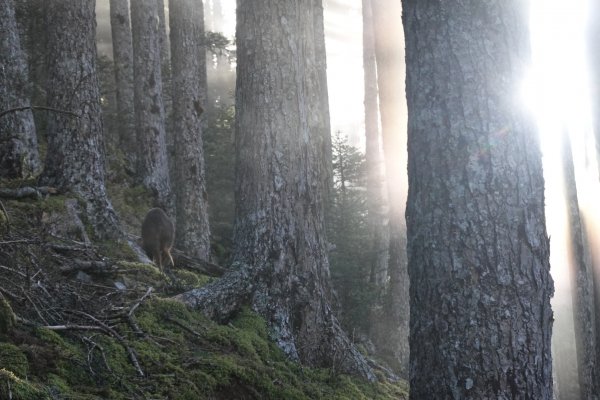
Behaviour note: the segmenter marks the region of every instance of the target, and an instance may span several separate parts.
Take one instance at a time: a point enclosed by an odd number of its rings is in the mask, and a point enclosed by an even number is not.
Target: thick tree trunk
[[[379,99],[379,107],[381,116],[382,136],[389,207],[389,228],[390,232],[388,270],[390,280],[385,313],[389,316],[388,325],[393,339],[381,344],[388,348],[396,360],[396,367],[402,373],[408,375],[409,348],[408,343],[409,321],[409,279],[407,269],[405,209],[408,184],[406,171],[407,165],[406,135],[407,123],[406,117],[404,39],[401,22],[402,10],[400,2],[396,0],[372,0]]]
[[[112,36],[114,65],[115,71],[116,94],[119,126],[119,140],[129,169],[133,173],[136,168],[138,144],[136,138],[134,104],[134,83],[133,60],[133,50],[129,4],[129,0],[110,0],[110,17]]]
[[[28,72],[27,59],[22,48],[15,15],[14,0],[0,0],[0,112],[12,109],[31,106],[28,96]],[[23,178],[39,173],[40,165],[35,125],[31,109],[23,109],[23,110],[7,113],[0,117],[0,177],[13,178]]]
[[[316,19],[322,18],[320,2],[314,1],[309,5],[298,2],[247,1],[239,0],[237,4],[238,28],[237,32],[236,153],[236,215],[233,260],[237,269],[209,287],[178,296],[187,303],[195,305],[213,317],[224,319],[244,301],[265,318],[271,329],[272,337],[290,358],[315,366],[331,367],[342,372],[357,374],[371,380],[376,379],[362,355],[353,347],[334,316],[328,301],[330,291],[329,270],[323,215],[324,121],[323,111],[322,64],[316,61],[323,36],[315,28]]]
[[[594,371],[597,367],[596,352],[596,313],[594,301],[594,289],[592,256],[590,252],[588,239],[580,212],[571,146],[569,136],[565,133],[563,139],[563,166],[565,194],[568,211],[568,220],[570,236],[571,262],[571,275],[575,330],[580,395],[581,399],[598,399],[598,393],[594,394]]]
[[[170,16],[173,75],[173,96],[175,156],[174,163],[175,168],[177,247],[201,259],[208,260],[210,255],[210,235],[207,208],[206,182],[205,181],[201,115],[206,101],[206,67],[205,48],[202,41],[204,35],[203,20],[203,5],[201,0],[170,0]]]
[[[42,184],[72,191],[85,201],[87,217],[99,238],[116,238],[121,236],[121,230],[115,213],[108,199],[104,182],[104,171],[105,163],[99,86],[96,71],[97,56],[95,38],[95,0],[83,0],[76,2],[68,0],[56,0],[45,9],[48,20],[48,53],[54,55],[48,59],[47,105],[52,108],[77,113],[78,117],[63,113],[49,112],[47,125],[48,145],[44,172],[40,179]]]
[[[388,264],[389,230],[386,206],[386,191],[382,152],[381,138],[379,126],[377,75],[375,55],[375,43],[371,0],[362,0],[363,24],[363,56],[364,78],[364,96],[366,149],[365,153],[367,169],[367,195],[371,241],[371,247],[373,252],[370,279],[378,287],[384,290],[388,280]]]
[[[174,215],[171,194],[171,189],[167,156],[165,124],[165,114],[163,102],[163,88],[161,72],[161,58],[159,40],[159,22],[157,1],[131,0],[132,35],[133,39],[134,63],[134,91],[136,132],[138,143],[138,170],[145,186],[153,192],[156,198],[157,205],[167,209],[169,215]]]
[[[409,119],[409,192],[407,212],[411,310],[410,337],[410,399],[552,399],[552,369],[551,348],[552,312],[550,307],[553,285],[549,272],[549,247],[544,218],[544,187],[538,138],[531,119],[515,99],[530,56],[528,18],[520,0],[426,2],[403,0],[408,75],[407,84]]]

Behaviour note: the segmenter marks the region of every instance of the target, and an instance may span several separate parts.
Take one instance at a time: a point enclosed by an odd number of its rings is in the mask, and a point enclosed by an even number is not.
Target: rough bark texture
[[[367,167],[367,195],[371,241],[371,247],[373,252],[370,279],[374,284],[383,289],[388,281],[388,265],[389,230],[387,214],[385,176],[384,177],[381,137],[379,129],[377,74],[375,55],[375,42],[373,26],[373,18],[371,6],[371,0],[362,0],[363,26],[363,57],[364,79],[364,96],[366,149],[365,154]]]
[[[154,192],[158,206],[165,207],[170,215],[174,215],[171,199],[171,189],[166,146],[165,115],[163,101],[163,87],[161,73],[161,60],[159,40],[159,22],[157,1],[131,0],[132,35],[133,39],[134,63],[134,88],[136,132],[138,143],[138,170],[145,186]]]
[[[372,0],[372,8],[374,19],[374,27],[379,99],[379,108],[381,117],[382,135],[389,207],[389,226],[390,236],[389,245],[388,272],[390,280],[385,312],[388,317],[387,321],[392,338],[379,343],[395,356],[396,362],[395,368],[407,376],[409,355],[408,337],[409,327],[409,279],[407,269],[405,209],[408,183],[406,170],[407,166],[406,133],[407,127],[406,115],[404,41],[401,20],[402,12],[401,3],[396,0]]]
[[[173,113],[173,103],[171,59],[171,51],[167,33],[167,22],[165,10],[165,0],[157,0],[159,24],[158,28],[161,65],[161,72],[163,88],[163,101],[165,113],[166,140],[167,148],[168,162],[171,163],[174,156],[174,138],[172,121]],[[174,179],[172,168],[171,170],[171,179]]]
[[[575,175],[570,140],[566,133],[563,139],[563,152],[562,156],[564,179],[565,194],[568,211],[567,215],[570,233],[571,265],[571,282],[573,301],[576,346],[577,350],[577,361],[580,393],[579,399],[598,399],[598,393],[594,393],[594,370],[597,366],[596,353],[596,314],[594,300],[594,290],[592,257],[582,215],[580,214]]]
[[[206,183],[204,173],[204,162],[201,115],[206,104],[206,64],[205,49],[202,43],[204,33],[203,20],[203,5],[201,0],[170,0],[170,16],[173,75],[173,97],[175,157],[174,162],[175,168],[177,247],[201,259],[208,260],[210,253],[210,235],[207,205]]]
[[[591,72],[590,76],[591,80],[592,112],[593,127],[596,141],[596,152],[597,162],[600,170],[600,42],[598,39],[600,36],[600,2],[592,1],[588,3],[588,19],[589,23],[587,41]],[[598,361],[594,369],[594,387],[593,392],[596,397],[600,399],[600,317],[596,319],[596,354],[595,356]],[[593,269],[595,292],[595,308],[600,311],[600,272],[597,267]],[[596,251],[594,251],[594,258],[597,258]],[[595,260],[596,264],[599,261]]]
[[[411,310],[410,335],[410,399],[552,399],[551,337],[552,313],[550,306],[553,285],[549,272],[549,247],[544,218],[544,188],[538,138],[530,118],[515,99],[529,58],[528,17],[520,0],[510,0],[430,2],[403,0],[406,40],[409,123],[409,191],[407,212]]]
[[[21,45],[21,39],[18,31],[13,0],[0,0],[0,112],[15,108],[31,106],[28,96],[28,72],[27,59]],[[24,178],[37,173],[40,169],[40,162],[38,152],[35,125],[31,109],[25,109],[20,111],[11,112],[0,117],[0,177],[15,178]]]
[[[208,288],[182,295],[179,299],[195,304],[213,317],[223,319],[244,300],[267,320],[273,338],[290,358],[315,366],[327,366],[343,372],[357,374],[371,380],[376,379],[366,361],[350,342],[334,316],[328,301],[330,289],[327,250],[323,218],[323,115],[323,96],[321,64],[316,59],[323,36],[316,33],[315,20],[323,17],[320,2],[314,1],[310,5],[299,1],[276,2],[261,0],[251,2],[239,0],[237,4],[237,28],[236,153],[237,157],[236,210],[233,260],[238,269]]]
[[[115,72],[116,93],[119,127],[119,140],[122,150],[125,155],[130,170],[135,172],[137,155],[137,145],[135,125],[134,100],[133,50],[129,4],[129,0],[110,0],[110,18],[112,37],[114,66]]]
[[[116,215],[108,199],[104,183],[104,171],[105,163],[99,86],[96,71],[97,56],[95,38],[95,0],[84,0],[76,2],[68,0],[56,0],[45,9],[48,20],[48,53],[54,56],[48,58],[47,75],[47,106],[55,109],[71,111],[79,115],[79,117],[63,113],[49,112],[47,129],[48,145],[44,171],[40,179],[42,184],[56,187],[62,190],[69,190],[80,196],[85,202],[87,217],[99,238],[120,238],[121,232]]]

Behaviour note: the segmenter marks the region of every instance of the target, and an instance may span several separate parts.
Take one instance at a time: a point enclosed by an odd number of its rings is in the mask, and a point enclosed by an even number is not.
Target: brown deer
[[[146,215],[142,224],[142,247],[148,256],[159,268],[163,273],[163,258],[169,258],[172,267],[174,263],[171,252],[174,241],[174,225],[164,211],[159,208],[153,208]]]

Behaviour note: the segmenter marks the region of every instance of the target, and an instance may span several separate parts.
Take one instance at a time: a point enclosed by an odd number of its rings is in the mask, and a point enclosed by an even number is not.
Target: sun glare
[[[531,0],[531,18],[530,23],[532,54],[532,65],[526,84],[526,96],[528,105],[535,114],[541,137],[547,192],[547,218],[549,234],[554,238],[552,252],[555,256],[568,252],[558,248],[566,229],[565,209],[563,186],[562,163],[558,161],[562,156],[563,135],[568,134],[571,142],[580,205],[584,207],[590,195],[590,189],[597,190],[597,174],[592,126],[585,34],[587,19],[587,0]],[[564,260],[557,260],[553,258],[553,275],[558,286],[569,279],[563,275],[568,271],[559,271],[557,267],[564,264]],[[588,180],[595,175],[594,182]]]
[[[535,115],[539,129],[544,162],[544,174],[546,185],[546,219],[548,232],[551,238],[551,271],[556,289],[552,304],[555,314],[555,333],[553,341],[553,351],[563,355],[555,363],[560,381],[561,371],[576,368],[576,359],[564,355],[575,354],[572,293],[574,289],[571,276],[574,249],[571,245],[571,235],[568,210],[569,205],[565,195],[565,179],[562,162],[564,134],[570,139],[580,213],[585,219],[586,233],[592,250],[600,244],[600,238],[597,234],[600,218],[596,205],[600,193],[594,136],[592,127],[591,98],[586,43],[587,10],[588,0],[531,0],[531,18],[530,23],[532,54],[532,66],[525,86],[526,102]]]

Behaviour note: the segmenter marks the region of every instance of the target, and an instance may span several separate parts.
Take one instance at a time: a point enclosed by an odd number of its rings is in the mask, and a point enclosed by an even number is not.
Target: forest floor
[[[74,197],[34,193],[19,199],[0,198],[0,399],[346,399],[400,399],[408,397],[406,381],[388,382],[381,374],[379,383],[372,384],[338,373],[333,369],[310,369],[289,361],[270,339],[265,321],[249,310],[243,310],[225,325],[217,324],[170,298],[174,295],[214,280],[176,258],[176,267],[164,275],[152,264],[141,263],[126,243],[91,242],[92,233],[81,214],[82,204]],[[149,206],[149,197],[139,188],[111,191],[111,197],[128,234],[135,235]],[[33,183],[21,181],[0,182],[0,189],[18,189]]]

